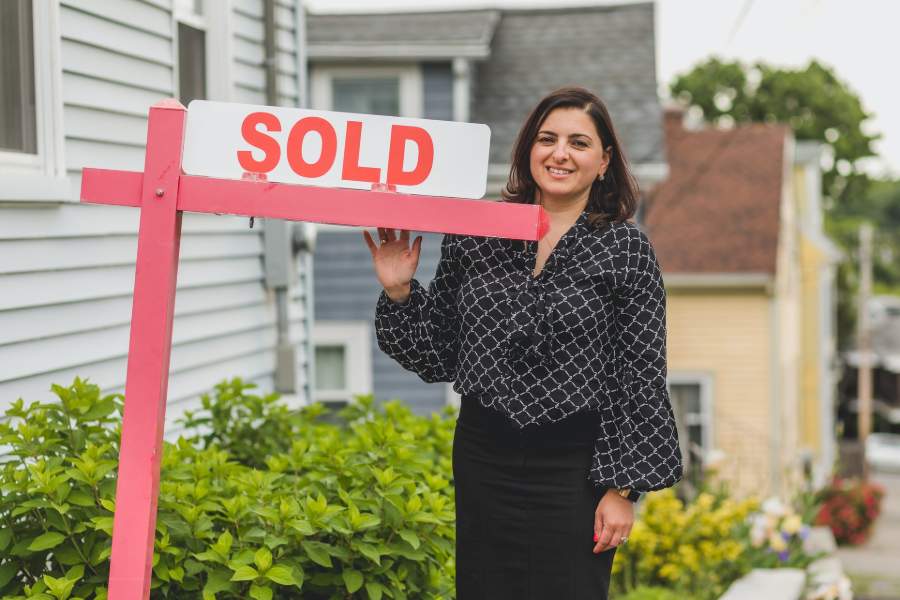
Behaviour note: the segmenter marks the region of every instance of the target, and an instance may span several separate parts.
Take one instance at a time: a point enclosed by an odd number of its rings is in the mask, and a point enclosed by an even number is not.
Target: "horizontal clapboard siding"
[[[263,0],[235,0],[232,5],[232,18],[234,56],[233,69],[235,101],[267,105],[265,59],[265,17]],[[278,2],[275,11],[276,33],[276,54],[278,106],[299,106],[296,16],[297,8],[290,3]]]
[[[22,396],[26,401],[51,399],[50,384],[67,384],[76,376],[89,378],[110,393],[124,391],[131,316],[139,211],[133,208],[71,204],[43,206],[9,205],[0,206],[0,407]],[[142,170],[149,106],[174,94],[175,53],[171,3],[164,0],[119,0],[107,3],[90,0],[60,0],[60,43],[65,165],[72,184],[73,199],[78,197],[83,167]],[[250,229],[246,218],[185,213],[179,265],[167,414],[167,436],[177,435],[176,419],[199,404],[199,397],[225,377],[240,376],[268,391],[273,388],[277,331],[273,294],[265,287],[262,226]],[[235,100],[247,100],[248,93],[263,95],[254,101],[265,102],[262,2],[239,0],[231,8],[232,55],[220,58],[230,64]],[[279,84],[283,104],[297,104],[296,14],[293,0],[278,4]],[[300,258],[298,282],[289,307],[290,339],[296,345],[302,385],[307,384],[308,294],[308,258]],[[306,402],[303,387],[295,402]]]

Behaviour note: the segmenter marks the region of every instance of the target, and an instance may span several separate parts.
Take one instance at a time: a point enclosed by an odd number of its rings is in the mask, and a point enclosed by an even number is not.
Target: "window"
[[[346,404],[357,394],[368,394],[372,392],[372,363],[370,330],[371,324],[367,321],[315,321],[313,333],[314,353],[314,376],[315,388],[313,396],[315,402]]]
[[[0,201],[69,201],[69,188],[62,159],[62,108],[60,90],[61,73],[59,56],[58,5],[57,0],[1,0],[0,5],[0,171],[3,181],[0,191]]]
[[[695,485],[699,483],[702,477],[704,462],[707,455],[712,448],[712,408],[711,377],[703,374],[669,374],[669,390],[684,463],[685,478]]]
[[[34,71],[34,52],[32,7],[30,0],[6,0],[0,4],[0,97],[0,150],[18,152],[29,154],[37,154],[37,128]]]
[[[318,110],[328,110],[392,116],[419,117],[423,116],[423,77],[420,65],[400,66],[384,66],[375,65],[368,67],[342,66],[313,66],[310,79],[312,108]]]
[[[187,106],[192,99],[207,99],[207,45],[206,40],[207,20],[204,11],[204,0],[176,0],[174,13],[177,24],[178,72],[178,91],[179,99],[183,105]]]
[[[206,46],[205,31],[193,27],[184,23],[178,23],[179,55],[179,89],[180,101],[186,106],[193,99],[207,99],[206,80]]]
[[[332,88],[333,110],[337,111],[392,116],[398,116],[400,111],[400,81],[398,77],[386,77],[384,78],[333,78],[331,82]]]

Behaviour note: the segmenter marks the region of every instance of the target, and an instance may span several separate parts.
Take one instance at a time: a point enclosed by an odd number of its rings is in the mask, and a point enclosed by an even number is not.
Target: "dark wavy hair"
[[[530,169],[530,153],[540,127],[551,112],[558,108],[576,108],[584,110],[593,120],[603,148],[609,148],[610,161],[603,181],[593,180],[586,209],[590,213],[588,218],[592,225],[600,227],[612,222],[621,222],[631,218],[636,213],[639,194],[638,185],[630,170],[621,144],[615,132],[607,108],[601,99],[593,93],[581,87],[566,87],[555,90],[543,98],[532,111],[521,128],[512,152],[509,179],[502,193],[503,201],[531,204],[535,202],[537,186]]]

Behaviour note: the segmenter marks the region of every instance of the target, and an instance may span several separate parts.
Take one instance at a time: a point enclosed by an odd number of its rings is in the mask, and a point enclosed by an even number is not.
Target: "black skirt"
[[[593,554],[594,512],[606,489],[595,486],[587,479],[597,427],[596,421],[581,415],[574,415],[556,423],[517,430],[505,415],[482,406],[476,398],[463,395],[453,446],[453,467],[456,507],[456,580],[457,600],[607,600],[615,547],[598,554]]]

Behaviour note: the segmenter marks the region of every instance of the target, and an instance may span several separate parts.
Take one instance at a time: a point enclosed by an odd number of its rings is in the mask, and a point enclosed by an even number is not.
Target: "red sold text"
[[[318,178],[330,171],[337,157],[337,133],[330,122],[320,117],[310,116],[299,120],[290,128],[284,153],[291,168],[297,175],[307,178]],[[434,160],[434,144],[427,131],[418,127],[395,124],[391,126],[386,184],[409,186],[421,184],[430,174]],[[274,114],[263,112],[255,112],[247,115],[243,121],[241,130],[243,138],[247,143],[263,152],[263,159],[254,159],[251,150],[237,151],[238,162],[246,172],[268,173],[278,165],[282,156],[282,148],[278,141],[267,133],[282,131],[282,124]],[[341,176],[342,180],[377,183],[381,182],[381,168],[359,165],[360,146],[363,122],[349,120],[346,124]],[[321,151],[315,162],[307,162],[301,154],[305,136],[311,133],[318,135],[321,140]],[[404,154],[408,142],[414,142],[418,149],[418,160],[412,170],[404,171]]]

